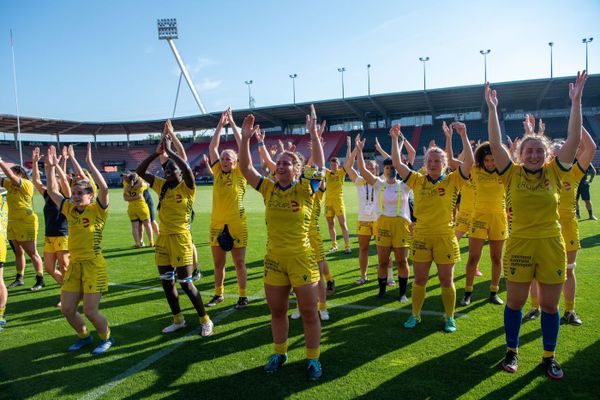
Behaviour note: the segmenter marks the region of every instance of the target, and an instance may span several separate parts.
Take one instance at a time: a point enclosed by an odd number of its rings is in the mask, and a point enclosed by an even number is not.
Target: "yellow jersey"
[[[505,189],[502,180],[496,170],[489,172],[484,167],[473,167],[471,170],[471,180],[475,187],[476,194],[474,204],[474,210],[493,213],[494,212],[505,212]]]
[[[27,179],[22,178],[19,185],[15,185],[7,178],[2,178],[2,186],[7,189],[6,197],[6,201],[8,205],[8,220],[16,220],[33,214],[33,201],[34,187],[32,182]]]
[[[314,194],[320,180],[303,178],[293,182],[286,187],[282,187],[277,183],[261,177],[256,189],[264,197],[265,211],[265,217],[267,229],[267,254],[284,256],[288,255],[303,254],[310,249],[308,235],[309,228],[313,207]]]
[[[559,206],[558,211],[560,219],[576,219],[576,196],[579,184],[586,172],[577,161],[574,165],[571,169],[563,178],[559,201]]]
[[[129,206],[142,206],[146,204],[144,199],[143,194],[148,188],[148,184],[142,180],[141,187],[134,188],[131,186],[124,180],[123,183],[124,190],[124,194],[130,197],[134,197],[140,194],[142,195],[138,200],[128,201]]]
[[[179,234],[189,232],[192,214],[192,210],[196,192],[196,187],[189,188],[183,180],[173,188],[163,187],[168,182],[164,179],[159,177],[154,177],[152,188],[159,196],[159,206],[160,234]]]
[[[339,168],[335,173],[328,169],[326,171],[325,178],[327,191],[327,195],[326,195],[328,199],[343,199],[343,194],[342,189],[344,182],[346,174],[343,168]]]
[[[463,213],[470,213],[474,210],[475,206],[475,199],[478,193],[477,192],[475,183],[473,181],[471,176],[464,184],[460,191],[460,198],[459,211]]]
[[[440,176],[437,180],[433,180],[429,175],[425,175],[411,170],[405,184],[413,190],[414,198],[414,207],[413,214],[417,220],[414,231],[416,235],[426,236],[449,235],[454,235],[453,212],[457,199],[459,191],[466,185],[468,178],[464,177],[459,169],[447,175]]]
[[[499,173],[506,189],[506,201],[510,217],[509,222],[510,237],[523,238],[539,238],[556,237],[561,235],[559,223],[558,206],[562,180],[570,171],[559,164],[558,160],[554,160],[549,163],[545,164],[541,170],[534,173],[527,171],[524,167],[511,162],[505,169]]]
[[[214,176],[211,221],[213,223],[221,224],[233,222],[246,219],[246,215],[243,203],[243,199],[245,195],[247,182],[239,167],[237,167],[228,172],[224,172],[219,161],[211,166]]]
[[[90,204],[82,211],[77,210],[70,199],[64,199],[61,204],[60,211],[67,218],[69,237],[69,249],[71,261],[78,262],[84,260],[90,260],[101,254],[101,247],[102,235],[108,213],[108,207],[104,208],[96,201]]]

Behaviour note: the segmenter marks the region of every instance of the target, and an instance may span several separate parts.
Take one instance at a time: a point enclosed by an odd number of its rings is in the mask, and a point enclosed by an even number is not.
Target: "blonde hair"
[[[378,173],[379,169],[379,165],[376,160],[367,160],[366,163],[369,164],[373,165],[374,168],[377,173]]]
[[[233,160],[234,159],[236,162],[238,159],[238,155],[234,150],[230,149],[226,149],[221,152],[221,159],[225,154],[229,154]]]
[[[295,172],[296,176],[300,176],[303,166],[303,162],[302,160],[297,153],[291,152],[287,150],[279,154],[278,161],[283,156],[287,156],[291,158],[293,167]]]
[[[522,137],[515,152],[515,158],[518,164],[523,164],[521,156],[526,143],[530,142],[535,141],[539,142],[544,148],[545,152],[545,163],[549,162],[552,158],[552,152],[550,151],[552,147],[552,143],[546,136],[538,135],[533,135],[529,134]]]
[[[424,167],[427,172],[427,161],[429,158],[430,154],[435,153],[440,154],[442,162],[444,167],[442,169],[443,171],[448,164],[448,159],[446,154],[445,151],[440,148],[436,146],[433,146],[428,149],[425,154],[425,163]]]

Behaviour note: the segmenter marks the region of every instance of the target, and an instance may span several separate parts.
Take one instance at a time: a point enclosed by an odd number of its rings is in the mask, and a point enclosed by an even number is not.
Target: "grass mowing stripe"
[[[184,336],[181,337],[168,346],[153,354],[127,370],[111,379],[110,381],[81,397],[82,400],[93,400],[99,398],[107,393],[117,386],[121,384],[136,373],[140,372],[158,360],[168,355],[180,347],[195,336],[199,334],[202,326],[199,326]],[[236,309],[230,309],[221,313],[211,320],[216,324],[233,313]]]

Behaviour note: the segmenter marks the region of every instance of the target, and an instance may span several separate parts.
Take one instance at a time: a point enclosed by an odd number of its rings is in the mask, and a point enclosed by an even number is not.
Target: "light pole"
[[[550,48],[550,74],[551,80],[553,77],[553,47],[554,43],[553,42],[549,42],[548,44]]]
[[[426,91],[426,62],[430,60],[431,59],[427,56],[428,57],[419,57],[419,59],[423,64],[423,79],[424,91]]]
[[[367,68],[368,82],[368,96],[372,95],[371,94],[371,79],[370,72],[371,64],[367,64]]]
[[[480,50],[480,55],[481,53],[484,57],[484,83],[487,83],[487,55],[492,51],[489,49],[485,50]]]
[[[588,70],[588,43],[590,43],[593,41],[593,37],[588,37],[590,38],[583,38],[581,42],[585,44],[586,54],[586,73]]]
[[[249,109],[252,109],[253,107],[253,99],[251,93],[251,85],[253,84],[253,80],[246,80],[245,83],[248,87],[248,99]]]
[[[345,67],[341,67],[337,69],[341,74],[342,99],[346,98],[345,97],[344,84],[344,72],[346,71]]]
[[[172,18],[167,19],[157,19],[158,36],[159,40],[166,40],[168,43],[174,55],[182,73],[202,114],[207,113],[199,97],[189,74],[175,45],[174,40],[178,38],[177,24],[176,19]]]
[[[295,72],[294,74],[290,74],[289,77],[290,77],[292,81],[293,95],[293,104],[296,104],[295,89],[295,80],[298,76]]]

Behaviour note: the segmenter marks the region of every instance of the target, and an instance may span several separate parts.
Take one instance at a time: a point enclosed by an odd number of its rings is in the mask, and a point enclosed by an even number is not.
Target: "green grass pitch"
[[[600,249],[600,222],[583,220],[580,224],[582,245],[577,264],[578,291],[576,307],[584,322],[581,327],[561,326],[557,356],[566,373],[562,382],[549,381],[538,367],[542,352],[541,334],[539,320],[522,325],[519,371],[511,376],[497,367],[504,354],[503,308],[487,303],[490,273],[489,258],[486,247],[480,268],[484,275],[476,280],[473,304],[467,307],[457,307],[457,333],[447,335],[442,332],[440,285],[432,267],[424,309],[435,313],[423,316],[423,323],[411,331],[401,328],[412,306],[397,302],[397,288],[389,292],[386,302],[376,302],[375,249],[371,248],[369,276],[373,279],[363,287],[353,285],[358,276],[356,233],[356,192],[350,183],[345,185],[345,195],[353,252],[349,257],[340,252],[327,257],[335,278],[338,292],[329,299],[331,320],[323,323],[321,356],[325,379],[315,384],[305,380],[304,345],[301,322],[290,320],[289,349],[290,362],[279,372],[269,377],[261,370],[272,349],[269,315],[262,287],[262,260],[265,244],[264,208],[259,194],[249,188],[245,199],[249,228],[249,244],[247,252],[248,294],[254,298],[245,310],[232,310],[237,298],[235,272],[228,258],[225,302],[208,311],[215,324],[214,336],[204,339],[197,334],[198,320],[186,296],[180,298],[188,325],[186,329],[167,336],[160,330],[171,322],[170,312],[160,287],[152,248],[134,249],[126,209],[120,190],[111,190],[110,212],[104,233],[103,248],[109,271],[110,289],[101,302],[101,309],[109,320],[116,343],[105,355],[93,357],[86,351],[70,354],[65,351],[76,337],[56,306],[59,296],[59,286],[46,276],[47,287],[35,294],[28,289],[34,282],[31,263],[26,268],[26,286],[9,290],[5,329],[0,335],[0,399],[35,398],[39,399],[188,398],[302,398],[309,399],[366,398],[478,398],[495,399],[518,398],[598,398],[597,362],[600,351],[600,329],[598,292]],[[206,301],[213,292],[212,262],[207,242],[211,203],[211,187],[199,187],[195,208],[197,217],[193,224],[193,235],[198,249],[202,279],[197,284]],[[468,241],[464,238],[461,242],[462,259],[454,269],[458,299],[463,293]],[[14,279],[14,257],[10,251],[3,275],[8,284]],[[600,215],[600,184],[593,183],[592,193]],[[41,211],[42,199],[36,194],[35,209]],[[322,236],[327,237],[326,222],[322,220]],[[505,287],[502,281],[500,296],[505,299]],[[44,235],[41,227],[39,245]]]

